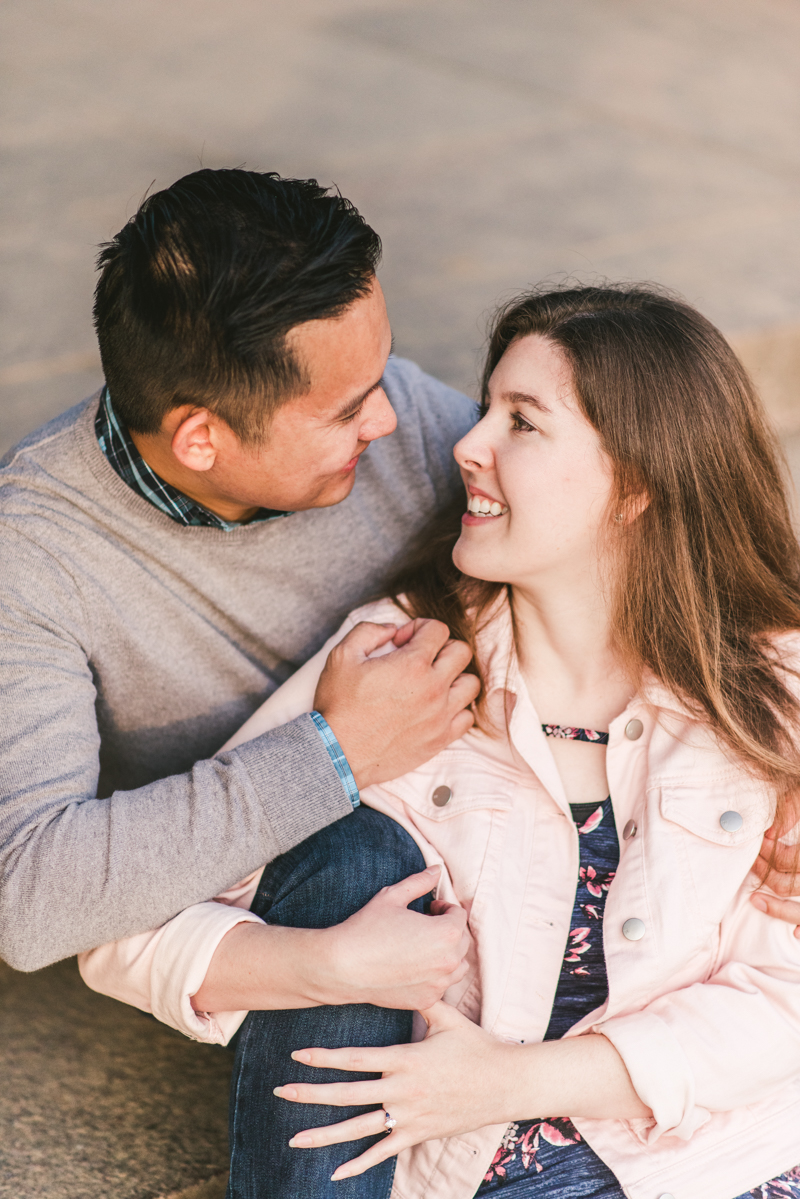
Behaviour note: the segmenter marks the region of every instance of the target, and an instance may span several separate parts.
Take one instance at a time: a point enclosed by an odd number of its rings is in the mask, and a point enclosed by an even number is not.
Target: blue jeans
[[[239,1033],[232,1083],[230,1114],[231,1173],[226,1199],[389,1199],[396,1159],[385,1161],[358,1178],[332,1183],[331,1175],[340,1164],[359,1155],[379,1138],[374,1137],[318,1149],[290,1149],[287,1140],[303,1129],[339,1122],[375,1107],[338,1107],[289,1103],[272,1095],[273,1087],[295,1081],[319,1083],[377,1078],[375,1074],[313,1069],[290,1060],[292,1050],[308,1047],[387,1046],[410,1040],[412,1013],[362,1004],[249,1013]],[[363,806],[267,865],[251,909],[269,924],[322,929],[339,923],[362,907],[382,888],[425,868],[423,859],[414,841],[395,821]],[[409,906],[422,912],[422,898]]]

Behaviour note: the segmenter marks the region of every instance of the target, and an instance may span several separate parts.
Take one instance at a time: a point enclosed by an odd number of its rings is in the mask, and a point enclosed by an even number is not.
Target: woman
[[[597,288],[531,295],[503,310],[495,324],[485,373],[483,419],[455,448],[469,498],[451,569],[420,569],[400,606],[408,617],[439,616],[472,641],[483,686],[478,727],[419,770],[361,796],[410,831],[429,863],[442,863],[438,897],[465,906],[475,946],[467,975],[427,1012],[424,1042],[380,1048],[319,1049],[299,1044],[275,1094],[287,1102],[368,1108],[338,1126],[311,1118],[291,1142],[301,1153],[390,1131],[332,1175],[350,1181],[346,1194],[371,1196],[369,1169],[399,1153],[393,1194],[404,1199],[466,1199],[504,1189],[510,1197],[730,1199],[746,1195],[800,1195],[800,944],[788,926],[768,919],[750,900],[757,881],[749,871],[763,834],[775,817],[784,824],[800,779],[797,666],[800,662],[800,560],[771,443],[750,383],[722,336],[681,302],[644,289]],[[241,731],[242,740],[311,707],[324,657],[318,654]],[[372,1073],[352,1083],[311,1082],[320,1068]],[[213,963],[194,999],[201,1009],[216,1011]],[[399,620],[397,607],[385,600],[354,619]],[[98,986],[103,952],[83,972]]]

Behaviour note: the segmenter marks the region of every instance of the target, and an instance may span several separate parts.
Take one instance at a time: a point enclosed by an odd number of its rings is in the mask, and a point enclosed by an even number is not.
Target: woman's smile
[[[462,517],[462,524],[475,525],[490,522],[507,514],[509,510],[508,505],[477,488],[468,487],[469,496],[466,511]]]

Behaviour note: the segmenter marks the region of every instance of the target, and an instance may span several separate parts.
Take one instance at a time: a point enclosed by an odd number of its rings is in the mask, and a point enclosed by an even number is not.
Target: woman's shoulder
[[[410,618],[395,598],[385,597],[362,605],[350,612],[345,623],[348,630],[361,622],[406,624]],[[397,598],[402,602],[403,596]]]

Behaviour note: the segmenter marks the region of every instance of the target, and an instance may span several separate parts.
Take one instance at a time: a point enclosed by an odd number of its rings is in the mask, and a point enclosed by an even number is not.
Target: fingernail
[[[309,1051],[302,1050],[300,1051],[295,1051],[290,1055],[293,1060],[304,1063],[310,1063],[311,1059],[311,1055]]]
[[[437,874],[441,872],[441,866],[438,864],[434,864],[434,865],[427,867],[424,873],[428,873],[430,874],[437,873]]]
[[[273,1095],[286,1099],[297,1099],[297,1093],[296,1089],[290,1086],[280,1086],[273,1089]]]
[[[800,940],[800,926],[797,926],[794,931],[794,937]]]
[[[763,896],[756,894],[751,899],[752,904],[759,910],[765,913],[768,913],[768,906],[767,902]]]
[[[292,1138],[288,1143],[290,1147],[312,1147],[312,1137],[306,1133],[299,1133]]]
[[[331,1176],[331,1181],[335,1182],[347,1179],[350,1175],[345,1172],[338,1170]]]

